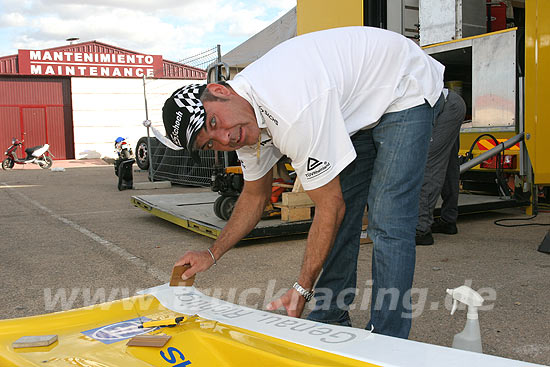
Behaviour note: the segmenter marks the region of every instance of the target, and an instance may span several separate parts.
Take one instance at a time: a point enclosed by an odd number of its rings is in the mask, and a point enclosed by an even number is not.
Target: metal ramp
[[[218,194],[214,192],[205,192],[203,193],[174,194],[133,196],[131,200],[132,204],[158,217],[205,236],[216,239],[227,222],[218,218],[214,213],[213,206]],[[522,202],[510,199],[504,200],[495,196],[464,194],[459,195],[459,214],[466,214],[515,207],[528,206],[529,202]],[[250,232],[244,239],[252,239],[273,237],[307,233],[311,224],[311,220],[296,222],[284,222],[277,218],[271,218],[259,222],[255,229]],[[438,216],[440,209],[440,202],[433,215]]]
[[[133,196],[131,199],[132,204],[154,215],[197,233],[216,239],[227,222],[217,217],[214,213],[213,206],[216,199],[219,195],[214,192],[205,192],[204,193],[174,194]],[[244,239],[254,239],[307,233],[311,224],[311,220],[295,222],[284,222],[277,218],[270,218],[259,222],[255,229],[250,232]]]

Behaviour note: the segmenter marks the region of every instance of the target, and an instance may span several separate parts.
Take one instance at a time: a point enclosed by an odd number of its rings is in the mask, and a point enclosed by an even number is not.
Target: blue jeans
[[[323,266],[323,271],[316,285],[316,306],[307,319],[329,323],[351,325],[348,310],[355,297],[357,274],[357,263],[362,217],[368,202],[368,234],[374,243],[372,259],[372,281],[371,318],[366,328],[374,327],[374,332],[386,335],[407,338],[410,330],[412,310],[410,290],[412,286],[415,263],[415,230],[418,218],[418,202],[433,123],[441,103],[442,97],[433,108],[427,103],[402,111],[384,114],[377,126],[372,129],[359,131],[351,138],[358,157],[340,173],[340,180],[346,207],[346,212],[330,253]]]

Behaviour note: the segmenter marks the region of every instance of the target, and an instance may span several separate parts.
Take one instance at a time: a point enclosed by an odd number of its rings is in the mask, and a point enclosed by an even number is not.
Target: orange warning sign
[[[494,140],[490,139],[483,139],[477,142],[477,146],[479,150],[489,150],[496,147]],[[513,146],[505,150],[518,150],[520,149],[519,144],[520,143],[518,143]],[[499,144],[504,142],[508,140],[509,139],[497,139]]]

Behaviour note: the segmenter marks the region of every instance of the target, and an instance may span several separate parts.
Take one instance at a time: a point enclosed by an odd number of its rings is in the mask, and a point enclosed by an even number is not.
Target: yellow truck
[[[514,1],[516,13],[524,17],[516,17],[515,24],[509,19],[504,19],[505,29],[488,32],[487,16],[493,8],[494,15],[505,5],[499,2],[444,0],[349,0],[345,2],[335,2],[327,0],[297,0],[297,33],[301,34],[328,28],[357,25],[377,26],[401,33],[419,43],[427,52],[446,66],[445,81],[447,86],[460,92],[468,107],[467,119],[461,130],[461,153],[464,157],[475,158],[485,153],[480,161],[472,161],[461,166],[463,189],[472,191],[491,192],[523,204],[529,201],[534,209],[539,199],[548,200],[548,190],[545,186],[550,184],[550,160],[544,159],[550,155],[550,124],[546,122],[550,112],[550,104],[546,103],[550,92],[544,86],[550,85],[550,47],[547,40],[550,35],[550,25],[546,20],[550,14],[550,2],[543,0]],[[492,157],[499,150],[505,151]]]

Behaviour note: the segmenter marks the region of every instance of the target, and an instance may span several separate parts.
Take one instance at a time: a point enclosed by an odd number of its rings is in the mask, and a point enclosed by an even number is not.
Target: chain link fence
[[[224,162],[223,152],[218,152],[210,151],[200,152],[201,160],[201,164],[195,164],[193,160],[186,150],[181,150],[175,151],[165,146],[152,136],[150,140],[151,163],[150,175],[152,175],[152,181],[169,181],[176,184],[210,187],[211,178],[216,166],[222,166]]]
[[[214,63],[220,61],[221,57],[219,54],[219,46],[209,49],[192,56],[184,58],[177,62],[182,64],[202,69],[206,71],[209,66]]]

